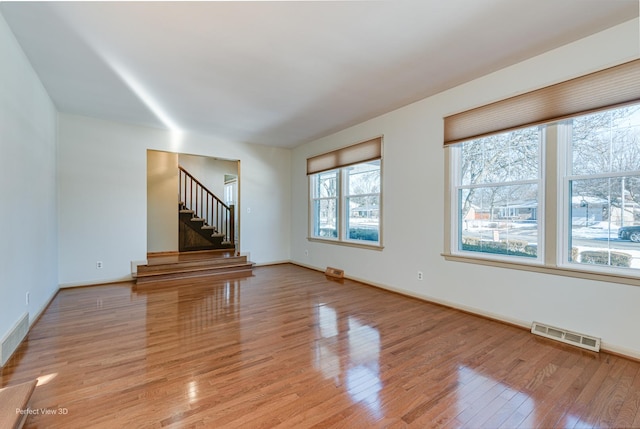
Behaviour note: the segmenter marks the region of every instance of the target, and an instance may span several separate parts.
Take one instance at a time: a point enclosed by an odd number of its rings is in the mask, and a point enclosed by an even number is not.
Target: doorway
[[[173,253],[179,251],[179,166],[185,169],[223,202],[232,202],[234,206],[234,241],[235,251],[239,252],[240,238],[239,207],[239,193],[240,189],[239,170],[239,160],[229,160],[220,158],[152,150],[147,150],[147,253]]]

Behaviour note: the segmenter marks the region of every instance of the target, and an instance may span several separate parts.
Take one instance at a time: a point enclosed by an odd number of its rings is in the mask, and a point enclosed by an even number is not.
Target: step
[[[182,252],[158,253],[148,253],[147,258],[149,265],[171,262],[178,261],[188,261],[208,259],[217,259],[237,256],[234,248],[227,248],[223,249],[218,249]]]
[[[139,277],[147,275],[161,274],[167,272],[173,272],[181,270],[189,270],[223,266],[228,265],[233,265],[247,262],[246,256],[228,256],[230,257],[201,259],[182,261],[172,261],[161,263],[149,263],[145,265],[138,266],[137,272]]]
[[[254,264],[251,262],[245,262],[243,263],[227,264],[216,266],[206,266],[187,268],[176,267],[176,270],[167,270],[142,274],[138,273],[136,281],[136,285],[160,282],[170,280],[210,276],[216,276],[235,277],[239,275],[246,276],[252,275],[252,271]]]
[[[29,414],[27,412],[29,401],[37,384],[37,380],[32,381],[7,387],[0,389],[0,428],[14,428],[12,429],[22,428]],[[23,414],[19,411],[25,411]]]

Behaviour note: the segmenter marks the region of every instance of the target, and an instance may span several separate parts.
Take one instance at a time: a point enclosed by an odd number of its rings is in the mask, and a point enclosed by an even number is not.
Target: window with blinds
[[[307,159],[307,173],[310,185],[310,238],[340,244],[361,245],[381,247],[382,193],[381,189],[382,177],[381,161],[382,157],[382,137],[369,140]]]
[[[640,276],[640,177],[640,60],[634,61],[444,118],[445,146],[449,152],[450,228],[445,254],[574,270],[635,278]]]

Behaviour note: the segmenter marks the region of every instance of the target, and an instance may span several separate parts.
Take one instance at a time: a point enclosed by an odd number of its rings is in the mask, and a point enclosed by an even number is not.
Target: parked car
[[[635,226],[626,226],[619,228],[618,233],[618,238],[625,240],[630,240],[634,242],[640,242],[640,225]]]

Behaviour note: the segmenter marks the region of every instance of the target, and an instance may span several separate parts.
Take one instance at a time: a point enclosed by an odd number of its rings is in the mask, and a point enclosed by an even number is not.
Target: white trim
[[[449,173],[451,201],[450,210],[450,217],[452,221],[450,229],[450,254],[472,259],[474,258],[491,259],[498,261],[520,263],[530,265],[544,265],[545,257],[545,221],[545,183],[544,179],[545,169],[545,144],[546,126],[537,126],[538,144],[537,158],[538,168],[536,179],[532,179],[496,182],[486,182],[464,185],[463,186],[460,167],[462,154],[462,144],[450,145],[446,147],[451,150]],[[536,185],[537,189],[536,225],[537,229],[537,253],[535,257],[517,256],[486,252],[476,252],[459,249],[462,238],[462,222],[460,206],[461,202],[460,198],[462,190],[518,186],[520,185]],[[535,127],[523,127],[523,129],[533,128]],[[513,130],[502,134],[509,134]]]
[[[109,284],[113,283],[117,283],[130,282],[135,280],[131,275],[128,275],[123,277],[112,279],[104,279],[92,281],[78,282],[59,284],[59,289],[73,288],[77,287],[96,286]]]
[[[60,290],[59,286],[49,297],[45,303],[34,315],[29,321],[30,325],[29,326],[29,330],[35,324],[50,305]]]

